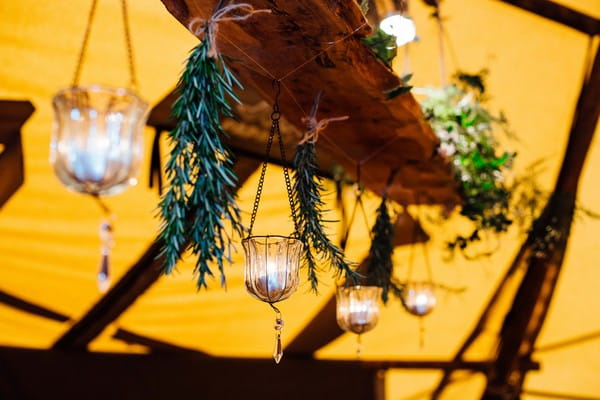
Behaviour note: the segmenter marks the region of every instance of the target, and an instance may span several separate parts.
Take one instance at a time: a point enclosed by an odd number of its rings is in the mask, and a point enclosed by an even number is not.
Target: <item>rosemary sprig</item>
[[[210,42],[206,28],[204,40],[192,50],[178,85],[179,96],[172,108],[172,114],[178,125],[168,136],[172,149],[165,168],[169,186],[159,202],[160,216],[162,221],[160,237],[164,242],[161,254],[165,259],[165,272],[169,274],[188,247],[198,257],[195,268],[198,288],[207,287],[206,277],[214,275],[209,265],[216,263],[219,269],[221,285],[225,286],[224,262],[229,260],[232,247],[231,238],[226,231],[225,221],[229,221],[234,232],[241,236],[244,230],[240,220],[240,211],[235,200],[236,175],[233,170],[233,157],[228,147],[223,144],[221,138],[226,135],[220,123],[221,116],[230,117],[234,114],[227,97],[239,102],[233,90],[234,86],[241,86],[227,67],[220,55],[209,57]]]
[[[325,221],[323,215],[324,203],[321,194],[324,190],[321,178],[318,174],[315,143],[309,140],[297,146],[297,151],[293,161],[294,169],[294,197],[295,209],[297,210],[299,235],[304,245],[304,265],[307,270],[312,289],[316,292],[318,284],[317,261],[311,250],[320,255],[320,260],[325,262],[329,265],[340,275],[344,275],[348,281],[358,282],[358,274],[350,267],[351,263],[346,260],[342,250],[330,241],[325,232],[324,227]]]
[[[382,299],[385,304],[388,299],[390,290],[399,297],[401,294],[401,288],[394,283],[392,278],[393,270],[393,263],[392,258],[394,247],[394,228],[388,208],[387,204],[388,200],[384,195],[380,204],[376,212],[376,220],[371,231],[372,235],[371,244],[367,261],[367,280],[368,284],[378,286],[382,288]]]

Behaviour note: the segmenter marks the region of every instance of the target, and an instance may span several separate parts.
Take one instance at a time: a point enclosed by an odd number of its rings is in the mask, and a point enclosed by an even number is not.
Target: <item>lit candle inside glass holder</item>
[[[97,195],[107,195],[119,193],[129,186],[136,183],[143,152],[143,128],[145,124],[148,108],[148,104],[131,91],[121,88],[115,88],[96,85],[92,86],[75,86],[61,90],[53,99],[55,118],[54,131],[51,143],[50,160],[58,177],[64,185],[75,191]]]
[[[251,295],[259,300],[270,303],[274,303],[289,298],[297,289],[299,282],[300,257],[302,249],[302,243],[297,239],[280,236],[252,236],[242,241],[245,253],[245,282],[247,290]]]
[[[379,300],[382,288],[374,286],[351,286],[349,287],[338,287],[336,295],[336,316],[339,327],[346,331],[361,334],[371,330],[376,326],[379,316]]]
[[[402,293],[402,303],[405,309],[410,313],[417,316],[424,316],[430,313],[435,307],[437,303],[437,299],[435,293],[435,286],[432,282],[426,281],[421,282],[409,282],[405,284]]]
[[[303,248],[302,241],[291,237],[277,236],[251,236],[241,241],[245,254],[245,264],[244,273],[246,289],[256,299],[269,303],[276,314],[274,329],[275,329],[275,344],[273,354],[274,362],[279,363],[283,355],[281,340],[281,332],[284,325],[280,310],[272,304],[286,299],[292,295],[297,289],[299,282],[300,256]]]

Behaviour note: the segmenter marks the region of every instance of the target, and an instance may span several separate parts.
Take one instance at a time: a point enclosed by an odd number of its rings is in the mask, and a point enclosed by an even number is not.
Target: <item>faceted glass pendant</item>
[[[143,154],[143,129],[147,118],[148,104],[132,91],[122,88],[115,88],[97,85],[90,86],[71,86],[60,91],[53,97],[53,106],[55,117],[54,129],[51,145],[50,160],[58,177],[64,185],[75,191],[96,195],[109,195],[119,193],[129,186],[135,184]]]
[[[375,286],[351,286],[347,287],[338,287],[336,295],[336,316],[338,324],[343,331],[352,332],[359,335],[371,330],[376,326],[379,316],[379,305],[382,288]]]
[[[277,236],[251,236],[242,241],[245,254],[245,267],[244,272],[246,289],[253,297],[264,302],[273,303],[284,300],[291,296],[297,289],[299,282],[300,256],[303,246],[300,240],[289,237]]]
[[[424,316],[430,313],[434,308],[436,306],[437,300],[435,293],[435,286],[432,282],[426,281],[420,282],[410,282],[406,283],[403,289],[401,298],[404,308],[410,313],[417,316]]]
[[[99,291],[103,293],[107,291],[111,284],[110,261],[110,256],[111,250],[114,245],[113,234],[113,228],[109,221],[103,220],[100,225],[99,235],[101,242],[100,248],[101,258],[100,264],[97,276],[97,284]]]

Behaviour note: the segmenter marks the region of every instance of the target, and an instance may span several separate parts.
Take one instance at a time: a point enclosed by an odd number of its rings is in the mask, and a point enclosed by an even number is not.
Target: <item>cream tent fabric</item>
[[[0,99],[30,99],[37,109],[23,130],[26,183],[0,211],[0,289],[68,315],[76,322],[100,297],[95,282],[98,254],[97,230],[100,212],[92,200],[67,191],[56,179],[48,162],[48,146],[52,124],[51,97],[58,89],[70,83],[85,23],[88,1],[0,1]],[[484,67],[490,70],[488,86],[494,108],[504,110],[521,141],[506,143],[519,152],[518,166],[522,171],[530,162],[545,157],[547,169],[540,179],[546,189],[551,187],[560,164],[582,78],[589,38],[578,32],[494,0],[446,0],[442,6],[455,57],[447,56],[450,67],[474,72]],[[110,337],[118,327],[168,342],[218,355],[270,357],[272,341],[272,314],[268,307],[248,297],[244,288],[240,254],[228,271],[228,288],[224,292],[215,281],[210,290],[196,293],[189,260],[182,264],[175,275],[163,277],[89,347],[94,351],[145,352],[142,346],[128,346]],[[447,264],[442,259],[443,233],[461,228],[451,220],[442,232],[435,224],[424,223],[433,240],[429,246],[436,282],[467,289],[463,293],[442,295],[438,309],[425,320],[425,346],[419,347],[419,321],[405,314],[396,300],[383,311],[378,328],[364,337],[364,359],[451,359],[474,323],[492,290],[511,260],[522,238],[515,230],[501,239],[501,248],[492,258],[471,262],[458,258]],[[600,330],[599,298],[600,280],[600,222],[580,218],[575,223],[563,272],[538,347],[542,347]],[[157,1],[130,1],[133,37],[142,95],[154,105],[174,87],[189,49],[197,42]],[[600,397],[600,340],[596,339],[535,355],[543,369],[528,374],[526,389]],[[154,213],[159,196],[147,187],[147,167],[143,171],[138,186],[107,200],[118,216],[113,261],[113,280],[117,280],[152,242],[159,226]],[[118,1],[102,0],[99,7],[81,82],[123,84],[128,81]],[[0,345],[47,349],[72,323],[59,323],[32,316],[0,304]],[[439,85],[436,27],[419,1],[410,3],[421,41],[410,46],[410,64],[415,86]],[[335,287],[325,274],[319,297],[309,293],[305,284],[293,298],[282,305],[286,323],[283,339],[288,341],[311,319]],[[258,221],[257,230],[285,229],[287,205],[279,168],[271,167]],[[387,374],[387,392],[390,399],[428,398],[426,394],[437,382],[442,373],[394,370]],[[579,200],[583,205],[600,210],[600,191],[595,174],[600,170],[600,146],[595,138],[580,187]],[[467,375],[449,387],[444,399],[476,399],[486,382],[482,375]],[[347,334],[316,353],[319,358],[353,359],[355,338]],[[368,230],[358,221],[349,244],[349,257],[360,261],[368,249]],[[472,360],[486,360],[493,352],[495,331],[486,332],[469,354]],[[600,0],[564,0],[560,2],[600,18]],[[242,210],[250,211],[257,179],[253,175],[239,192]],[[399,249],[396,258],[400,278],[405,277],[409,249]],[[421,249],[417,249],[415,271],[422,272]],[[378,200],[372,195],[366,204],[372,212]],[[404,67],[402,51],[395,64],[399,72]]]

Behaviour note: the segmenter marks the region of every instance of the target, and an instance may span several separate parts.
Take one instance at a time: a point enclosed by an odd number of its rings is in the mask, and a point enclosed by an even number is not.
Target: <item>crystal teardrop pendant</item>
[[[114,243],[113,240],[113,231],[112,226],[109,221],[103,220],[100,225],[99,233],[101,242],[100,249],[101,255],[101,259],[97,277],[97,285],[100,292],[103,293],[107,291],[111,284],[110,263],[110,253]]]
[[[275,338],[275,343],[273,355],[274,360],[277,364],[281,361],[283,354],[282,346],[281,341],[281,330],[283,329],[284,323],[279,310],[275,307],[271,305],[276,312],[276,316],[274,328],[276,337]]]

